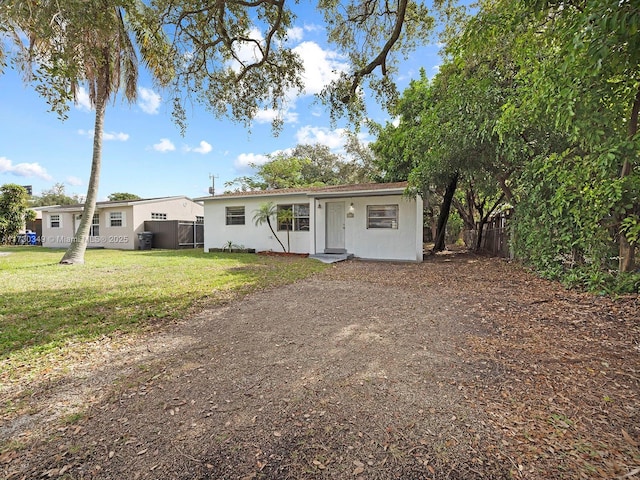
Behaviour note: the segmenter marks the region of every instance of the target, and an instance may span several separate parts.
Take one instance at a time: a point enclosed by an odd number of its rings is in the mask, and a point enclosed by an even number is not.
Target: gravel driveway
[[[576,442],[611,449],[602,455],[589,453],[595,473],[627,473],[640,463],[638,452],[638,378],[630,379],[623,374],[639,370],[638,358],[625,355],[622,348],[633,354],[634,343],[627,336],[637,334],[637,297],[614,301],[565,291],[500,260],[462,254],[438,256],[420,265],[353,261],[336,264],[320,275],[280,288],[263,291],[200,314],[153,335],[132,339],[125,345],[102,345],[91,360],[80,362],[68,379],[34,393],[33,418],[12,418],[0,430],[23,444],[0,455],[0,471],[10,478],[253,479],[359,478],[368,479],[579,478],[585,467],[575,449]],[[604,361],[616,363],[620,391],[607,390],[620,404],[606,405],[608,422],[597,431],[587,425],[592,400],[553,381],[564,376],[563,361],[552,367],[540,361],[563,355],[583,370]],[[547,335],[571,334],[576,339],[581,330],[567,331],[567,304],[576,310],[575,318],[595,321],[617,304],[616,330],[628,329],[612,347],[593,348],[594,359],[579,341],[573,346],[545,340],[539,319],[546,319]],[[538,362],[538,373],[526,374]],[[565,423],[548,426],[551,418]],[[576,373],[575,382],[588,381]],[[583,325],[594,336],[592,325]]]

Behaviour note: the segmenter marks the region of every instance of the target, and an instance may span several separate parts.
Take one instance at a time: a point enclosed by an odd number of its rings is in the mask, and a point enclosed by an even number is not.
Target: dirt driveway
[[[264,479],[350,478],[361,479],[640,478],[640,326],[637,296],[614,300],[564,290],[501,260],[462,254],[436,256],[420,265],[351,261],[335,265],[321,274],[286,287],[264,291],[211,310],[147,336],[112,345],[106,338],[89,358],[81,358],[62,380],[30,386],[30,393],[21,397],[31,408],[18,415],[6,414],[0,426],[0,440],[11,446],[0,455],[0,472],[4,478],[197,479]]]

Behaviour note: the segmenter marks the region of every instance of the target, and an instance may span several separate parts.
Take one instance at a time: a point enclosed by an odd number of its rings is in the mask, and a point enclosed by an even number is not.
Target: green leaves
[[[16,184],[5,184],[0,187],[0,243],[10,243],[23,227],[25,220],[33,217],[34,212],[28,209],[28,195],[25,188]]]
[[[321,145],[298,145],[291,151],[271,156],[269,161],[261,165],[251,164],[256,170],[256,175],[240,177],[226,183],[224,187],[232,187],[242,191],[291,188],[299,187],[361,183],[371,181],[375,171],[366,161],[347,160],[340,155],[332,153],[329,147]],[[349,148],[361,157],[366,154],[362,146],[354,144],[356,140],[352,139]]]

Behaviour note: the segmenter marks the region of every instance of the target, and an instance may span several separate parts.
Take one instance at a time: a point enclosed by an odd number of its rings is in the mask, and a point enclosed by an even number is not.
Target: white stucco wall
[[[343,202],[345,215],[344,221],[345,245],[347,252],[363,259],[414,261],[423,261],[422,229],[423,205],[421,197],[413,199],[399,195],[378,195],[315,199],[304,194],[250,197],[232,197],[204,200],[205,232],[205,252],[210,248],[223,248],[230,241],[236,245],[261,251],[266,250],[283,251],[266,224],[256,227],[253,220],[255,212],[261,204],[270,201],[277,204],[310,203],[310,232],[291,232],[291,252],[300,253],[323,253],[326,245],[326,234],[325,230],[327,202]],[[398,205],[398,229],[367,229],[366,209],[367,205]],[[245,206],[245,225],[225,225],[227,206]],[[276,232],[282,242],[287,245],[285,231]],[[348,209],[353,202],[353,217]],[[278,228],[273,218],[273,228]]]
[[[172,198],[146,203],[136,203],[132,205],[121,204],[113,206],[97,205],[96,212],[99,216],[99,235],[89,238],[89,248],[94,247],[127,250],[134,250],[138,248],[138,242],[137,233],[144,231],[144,221],[151,220],[151,213],[167,213],[167,220],[196,220],[196,216],[204,216],[204,210],[202,205],[185,198]],[[75,234],[74,225],[74,215],[81,214],[81,209],[71,212],[54,210],[50,212],[44,212],[43,219],[43,246],[54,248],[68,248]],[[122,212],[123,226],[110,226],[110,212]],[[52,214],[60,215],[61,221],[61,228],[50,228],[50,218]]]
[[[414,199],[405,197],[401,195],[390,195],[386,196],[375,196],[334,198],[320,199],[316,200],[315,251],[319,253],[323,253],[326,245],[326,235],[325,228],[326,220],[326,202],[344,202],[345,208],[344,228],[345,232],[345,247],[348,253],[360,258],[367,259],[412,261],[422,261],[423,255],[422,232],[423,203],[420,197]],[[398,229],[367,229],[367,205],[398,205]],[[353,202],[353,216],[349,215],[350,206]],[[318,203],[322,205],[320,209],[316,208]]]
[[[180,220],[195,221],[197,216],[203,216],[204,209],[202,205],[185,198],[176,198],[174,199],[167,199],[160,202],[150,203],[140,203],[136,204],[133,214],[134,218],[133,224],[142,227],[145,220],[152,220],[152,213],[163,213],[167,215],[166,220]]]
[[[90,237],[88,247],[93,248],[97,247],[114,249],[133,250],[137,245],[137,236],[133,233],[136,227],[133,221],[133,206],[119,206],[106,208],[97,208],[95,213],[99,215],[99,235]],[[72,212],[62,212],[58,211],[46,212],[43,217],[43,246],[53,248],[67,248],[75,237],[74,220],[75,215],[81,214],[80,210]],[[123,223],[122,227],[109,227],[110,212],[122,212]],[[58,214],[62,223],[60,228],[50,228],[50,216]]]
[[[43,212],[42,219],[42,233],[41,242],[44,247],[58,248],[63,247],[65,248],[69,246],[75,233],[74,230],[73,213],[67,212],[55,212]],[[55,228],[51,228],[51,215],[58,215],[60,219],[60,226]]]
[[[206,252],[211,248],[223,248],[230,240],[233,244],[247,248],[252,248],[258,251],[282,251],[283,249],[274,237],[266,223],[256,227],[253,219],[256,211],[264,203],[270,201],[277,205],[300,204],[312,203],[311,199],[304,195],[284,195],[275,197],[258,197],[240,198],[234,197],[205,200],[204,205],[205,224],[204,229],[205,244],[204,248]],[[308,231],[290,231],[290,252],[295,253],[309,253],[312,242],[312,233]],[[226,209],[230,206],[236,207],[245,206],[245,225],[226,225]],[[272,226],[281,242],[287,247],[287,231],[277,231],[277,223],[274,216],[272,220]]]
[[[120,206],[118,207],[100,208],[98,212],[100,216],[100,225],[99,232],[100,234],[90,246],[124,250],[133,250],[137,248],[137,237],[135,234],[136,230],[141,229],[141,225],[136,222],[134,215],[134,206]],[[122,212],[123,216],[123,225],[118,227],[110,227],[110,212]]]

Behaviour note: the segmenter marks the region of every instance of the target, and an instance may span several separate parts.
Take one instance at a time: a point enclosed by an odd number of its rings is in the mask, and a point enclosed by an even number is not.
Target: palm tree
[[[283,253],[287,251],[284,245],[276,234],[272,226],[270,218],[277,215],[277,207],[271,202],[267,202],[260,205],[258,209],[254,211],[254,215],[253,219],[256,226],[262,225],[266,222],[275,238],[283,249]]]
[[[155,79],[165,86],[173,76],[171,57],[172,50],[159,25],[141,0],[120,1],[116,0],[65,0],[64,2],[50,1],[40,2],[37,9],[31,9],[29,2],[11,1],[3,13],[6,17],[5,27],[21,50],[17,63],[27,78],[38,84],[36,88],[48,101],[52,109],[64,119],[69,100],[77,101],[80,87],[86,84],[91,103],[95,110],[93,149],[91,171],[81,221],[73,241],[61,260],[61,264],[83,264],[84,257],[98,193],[102,151],[103,130],[106,106],[121,88],[127,101],[134,102],[137,94],[138,60],[131,33],[144,62]],[[37,73],[31,72],[34,65]]]
[[[291,208],[283,208],[277,211],[277,218],[279,224],[283,224],[286,228],[287,234],[287,252],[290,252],[290,231],[292,227],[294,215],[293,214],[292,205]]]

